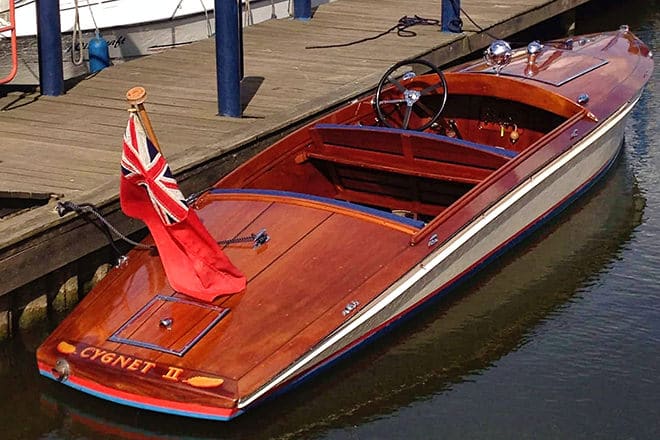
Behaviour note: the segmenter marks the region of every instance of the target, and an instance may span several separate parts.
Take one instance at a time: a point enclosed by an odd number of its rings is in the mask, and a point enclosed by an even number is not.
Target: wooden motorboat
[[[651,51],[624,26],[620,30],[541,44],[537,42],[515,51],[502,41],[493,42],[481,61],[458,66],[444,73],[423,60],[398,63],[385,73],[374,96],[356,100],[290,134],[226,176],[191,205],[215,241],[242,236],[254,237],[254,243],[236,242],[224,245],[224,254],[244,275],[248,285],[239,292],[205,299],[184,292],[188,286],[174,279],[161,245],[158,253],[132,250],[125,265],[113,269],[43,343],[36,353],[40,374],[82,391],[121,404],[178,415],[225,421],[308,378],[443,295],[569,205],[610,168],[621,149],[626,118],[639,98],[653,68]],[[156,228],[143,244],[158,243],[162,231]]]
[[[365,351],[329,373],[338,380],[322,380],[273,401],[265,411],[248,414],[259,418],[274,414],[283,423],[242,424],[240,431],[244,438],[282,438],[291,426],[296,426],[296,438],[318,437],[318,429],[356,424],[374,417],[382,418],[396,409],[430,398],[476,371],[489,369],[494,363],[516,350],[552,313],[565,307],[588,280],[599,279],[603,270],[618,257],[642,221],[644,196],[630,174],[630,166],[623,160],[615,164],[609,174],[568,213],[504,257],[508,264],[478,278],[474,284],[457,289],[458,298],[452,295],[450,305],[434,307],[417,317],[415,322],[384,339],[378,349]],[[41,387],[40,411],[51,420],[66,416],[70,433],[84,429],[88,437],[155,440],[184,437],[188,440],[202,440],[205,425],[179,419],[164,421],[158,413],[153,417],[143,413],[137,425],[131,411],[111,411],[101,402],[63,398],[62,387]],[[20,395],[25,384],[8,379],[9,395]],[[6,410],[10,410],[10,398],[6,403]]]

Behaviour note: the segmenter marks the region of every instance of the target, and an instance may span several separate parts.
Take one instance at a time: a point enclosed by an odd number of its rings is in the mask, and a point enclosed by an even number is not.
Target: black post
[[[43,95],[57,96],[62,94],[64,89],[62,58],[61,27],[60,20],[60,5],[59,0],[36,0],[38,47],[40,87]]]
[[[239,43],[239,39],[238,12],[237,0],[215,0],[215,30],[218,106],[219,114],[224,116],[237,117],[241,116],[240,91]]]

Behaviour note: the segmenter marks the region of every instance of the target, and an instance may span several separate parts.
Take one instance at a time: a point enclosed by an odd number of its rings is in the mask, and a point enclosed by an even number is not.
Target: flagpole
[[[126,94],[126,99],[132,107],[129,111],[136,110],[147,135],[151,140],[155,147],[161,152],[161,149],[152,126],[146,110],[143,104],[146,100],[147,95],[146,90],[142,87],[137,86],[130,89]]]

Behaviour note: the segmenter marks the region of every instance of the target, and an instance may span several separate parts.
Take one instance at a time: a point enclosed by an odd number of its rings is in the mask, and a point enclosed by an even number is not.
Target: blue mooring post
[[[460,18],[460,0],[442,0],[441,19],[441,30],[444,32],[449,32],[458,33],[462,32],[462,22]]]
[[[243,22],[242,5],[242,1],[238,0],[237,11],[238,28],[239,66],[239,82],[244,78],[244,58],[243,43],[242,45],[243,39]]]
[[[40,88],[43,95],[57,96],[62,94],[64,88],[62,58],[61,30],[60,17],[60,5],[59,0],[37,0],[36,5],[37,19],[38,47]]]
[[[224,116],[241,117],[240,90],[240,67],[239,62],[240,50],[238,45],[243,43],[239,40],[238,4],[238,0],[215,0],[215,33],[218,103],[219,114]]]
[[[311,17],[311,0],[294,0],[294,19],[301,20],[309,20]]]

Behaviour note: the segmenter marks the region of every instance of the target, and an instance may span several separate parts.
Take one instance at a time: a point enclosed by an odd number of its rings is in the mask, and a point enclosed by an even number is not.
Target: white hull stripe
[[[246,399],[239,402],[238,407],[243,408],[249,405],[271,390],[279,386],[307,368],[309,363],[330,347],[336,344],[381,311],[410,288],[450,255],[455,252],[470,239],[495,219],[506,211],[519,200],[577,156],[605,134],[627,116],[638,100],[639,96],[622,108],[574,147],[556,159],[548,166],[531,177],[523,184],[517,187],[481,216],[479,220],[470,225],[428,259],[419,264],[419,270],[411,275],[377,304],[365,310],[346,325],[331,336],[267,385]]]

